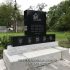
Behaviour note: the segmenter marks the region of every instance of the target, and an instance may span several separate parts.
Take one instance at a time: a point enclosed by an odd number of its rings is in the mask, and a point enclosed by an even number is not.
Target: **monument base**
[[[53,47],[49,48],[46,48],[37,50],[33,51],[25,52],[22,54],[10,55],[8,54],[8,50],[4,50],[3,55],[3,59],[7,68],[7,70],[34,70],[34,68],[44,65],[49,64],[56,61],[63,59],[68,59],[65,57],[67,57],[69,52],[68,49],[63,48],[59,47],[58,48],[55,44],[54,49]],[[46,47],[47,47],[48,42],[47,44],[46,42]],[[51,46],[50,43],[49,46]]]

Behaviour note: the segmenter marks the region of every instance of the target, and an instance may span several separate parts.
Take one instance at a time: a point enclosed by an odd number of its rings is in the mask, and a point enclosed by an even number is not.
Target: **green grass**
[[[7,36],[23,36],[25,34],[23,33],[0,33],[0,37]]]
[[[48,34],[55,34],[56,38],[56,40],[60,41],[65,40],[67,40],[66,32],[48,32]]]

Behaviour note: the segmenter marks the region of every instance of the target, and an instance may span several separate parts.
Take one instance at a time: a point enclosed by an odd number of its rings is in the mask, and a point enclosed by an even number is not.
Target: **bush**
[[[4,36],[0,38],[0,45],[4,47],[5,48],[7,48],[7,45],[10,44],[10,37],[8,36]]]
[[[59,46],[66,48],[70,48],[70,42],[68,41],[59,41]]]
[[[70,36],[67,37],[67,38],[70,43]]]
[[[3,46],[0,45],[0,59],[4,58],[3,57],[3,50],[4,50]]]
[[[70,32],[66,32],[66,36],[68,41],[70,42]]]

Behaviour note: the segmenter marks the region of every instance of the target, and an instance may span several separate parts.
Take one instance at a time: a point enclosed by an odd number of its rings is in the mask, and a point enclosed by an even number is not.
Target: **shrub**
[[[0,45],[2,45],[5,49],[9,43],[10,45],[10,37],[8,36],[4,36],[0,38]]]
[[[3,57],[3,50],[4,50],[3,46],[0,45],[0,59],[4,58]]]
[[[67,39],[70,43],[70,32],[66,32],[65,34],[67,38]]]

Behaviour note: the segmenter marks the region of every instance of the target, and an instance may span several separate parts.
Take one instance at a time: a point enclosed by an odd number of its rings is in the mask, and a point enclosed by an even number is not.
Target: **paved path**
[[[51,64],[40,67],[33,69],[36,70],[70,70],[70,61],[66,60],[60,60],[62,61],[58,61]],[[0,62],[0,70],[6,70],[6,69],[3,59],[1,59]]]

